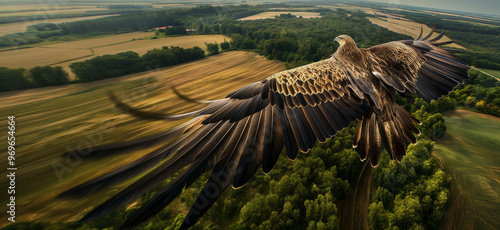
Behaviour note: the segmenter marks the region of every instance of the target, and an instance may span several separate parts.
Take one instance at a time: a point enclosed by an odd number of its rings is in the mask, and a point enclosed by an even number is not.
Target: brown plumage
[[[389,42],[366,49],[359,49],[351,37],[342,34],[335,39],[340,45],[336,52],[331,58],[307,65],[277,73],[263,80],[246,86],[217,101],[209,101],[205,108],[187,114],[172,116],[141,111],[130,107],[112,97],[110,98],[121,108],[134,115],[151,119],[178,119],[188,117],[195,118],[181,126],[156,135],[132,141],[104,146],[95,149],[94,155],[139,148],[155,145],[161,145],[157,150],[126,166],[100,177],[77,186],[63,193],[62,197],[85,195],[135,176],[152,167],[157,167],[131,185],[88,213],[82,220],[86,220],[100,216],[131,202],[180,170],[185,169],[134,214],[123,226],[128,227],[137,225],[154,215],[167,205],[186,187],[190,186],[203,172],[210,171],[210,179],[199,195],[182,225],[181,229],[190,227],[205,213],[229,186],[240,187],[246,184],[259,167],[267,174],[274,166],[284,145],[289,159],[295,159],[299,151],[306,152],[313,148],[316,141],[324,142],[355,120],[359,119],[353,144],[357,147],[361,160],[369,160],[373,167],[377,165],[381,147],[385,148],[392,159],[401,160],[405,154],[407,140],[416,144],[415,134],[420,133],[414,124],[420,122],[393,101],[396,92],[407,98],[417,95],[427,101],[435,100],[449,92],[466,78],[469,66],[455,57],[452,50],[438,47],[451,42],[438,42],[442,35],[428,41],[429,35],[420,39]]]

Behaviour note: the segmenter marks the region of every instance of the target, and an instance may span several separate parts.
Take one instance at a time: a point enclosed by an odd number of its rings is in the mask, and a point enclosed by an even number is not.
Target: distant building
[[[196,31],[196,29],[186,29],[186,32],[189,33],[195,33]]]
[[[174,26],[170,25],[169,26],[159,27],[153,28],[156,30],[164,30],[168,28],[172,28]]]

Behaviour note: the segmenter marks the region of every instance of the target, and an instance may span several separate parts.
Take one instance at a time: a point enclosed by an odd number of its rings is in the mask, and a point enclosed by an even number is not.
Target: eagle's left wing
[[[453,41],[438,42],[443,36],[443,32],[434,38],[429,39],[434,31],[434,27],[427,36],[421,38],[422,33],[414,40],[395,41],[375,46],[367,49],[370,55],[368,60],[370,63],[372,73],[382,81],[387,86],[396,90],[405,96],[418,95],[428,102],[432,100],[436,100],[442,96],[447,94],[455,87],[466,79],[468,75],[469,65],[462,61],[454,54],[457,50],[440,47],[455,42]]]

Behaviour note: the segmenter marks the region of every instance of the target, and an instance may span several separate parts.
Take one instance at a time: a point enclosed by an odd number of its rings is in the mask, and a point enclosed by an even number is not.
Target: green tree
[[[319,194],[316,199],[312,200],[305,200],[304,205],[306,212],[305,220],[308,224],[308,229],[338,229],[337,212],[337,208],[335,202],[334,204],[335,198],[329,193],[324,194]]]
[[[37,87],[49,86],[52,85],[61,85],[70,83],[70,82],[68,78],[68,74],[59,66],[54,67],[46,66],[38,66],[29,70],[29,72],[31,76]]]
[[[389,223],[389,213],[385,210],[384,205],[382,202],[374,202],[369,205],[368,221],[369,223],[369,229],[377,230],[378,229],[388,229]]]
[[[230,43],[231,47],[237,48],[241,48],[244,38],[241,34],[234,33],[231,35],[231,39]]]
[[[241,46],[242,49],[252,49],[256,48],[256,44],[252,39],[246,38],[245,38],[242,43]]]
[[[432,140],[436,140],[440,138],[445,134],[446,128],[444,117],[439,113],[430,114],[426,112],[424,112],[425,107],[421,107],[423,108],[419,110],[415,113],[415,116],[423,123],[420,127],[420,131],[422,135],[422,136],[418,138],[428,138]]]
[[[224,39],[224,42],[220,43],[222,44],[220,45],[222,50],[226,50],[230,48],[230,43]]]
[[[13,90],[24,89],[32,87],[32,85],[30,81],[25,78],[25,74],[26,70],[22,68],[11,69],[9,68],[4,67],[0,67],[0,91],[8,91]]]
[[[207,45],[207,50],[210,56],[211,55],[219,54],[219,47],[217,43],[218,42],[213,43],[209,43],[205,42],[206,47]]]

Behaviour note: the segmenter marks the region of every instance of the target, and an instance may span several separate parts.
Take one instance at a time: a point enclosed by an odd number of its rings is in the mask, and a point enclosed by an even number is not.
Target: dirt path
[[[471,68],[473,69],[489,76],[499,81],[500,81],[500,79],[491,74],[488,73],[484,71],[474,67]]]
[[[369,229],[368,226],[368,208],[370,200],[372,187],[375,185],[372,182],[372,176],[371,171],[372,169],[366,160],[362,165],[362,166],[358,173],[357,178],[357,184],[350,188],[352,189],[351,195],[338,202],[339,217],[340,221],[339,223],[340,229],[344,230],[361,229],[365,230]]]

